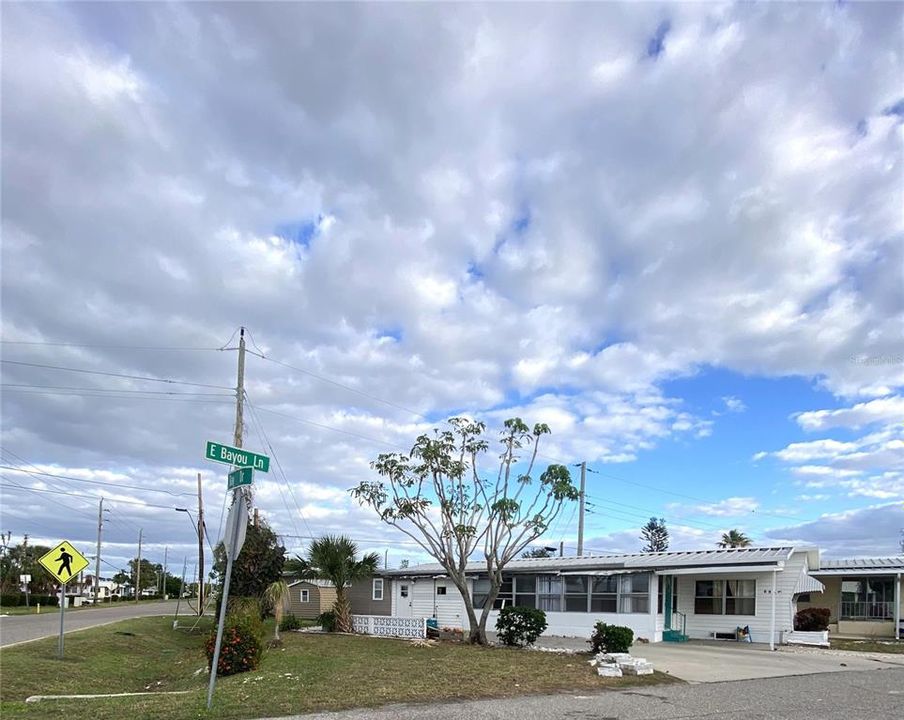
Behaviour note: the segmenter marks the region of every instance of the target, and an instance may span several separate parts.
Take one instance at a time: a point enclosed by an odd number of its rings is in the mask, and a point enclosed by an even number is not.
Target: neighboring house
[[[347,592],[350,601],[353,614],[360,615],[373,615],[388,616],[392,615],[392,578],[383,576],[374,576],[351,584]]]
[[[820,567],[818,548],[785,546],[768,548],[735,548],[701,551],[520,559],[507,564],[495,609],[510,605],[536,607],[546,611],[549,635],[589,637],[597,621],[632,627],[636,637],[655,642],[693,638],[735,637],[738,628],[749,627],[752,642],[779,643],[783,632],[791,630],[799,593],[823,589],[808,573]],[[467,627],[468,623],[460,593],[437,563],[381,572],[384,581],[391,579],[391,615],[403,617],[433,617],[440,626]],[[469,588],[476,605],[481,606],[490,586],[483,561],[469,563]],[[487,627],[492,631],[498,614],[491,611]]]
[[[110,600],[117,589],[118,585],[111,580],[100,578],[98,582],[98,597],[101,602]],[[93,576],[88,575],[82,588],[82,595],[87,599],[94,601],[94,581]]]
[[[827,608],[831,611],[830,632],[840,635],[871,637],[904,637],[904,599],[902,595],[902,575],[904,571],[904,556],[879,558],[828,560],[822,562],[818,570],[812,570],[811,574],[823,583],[824,591],[804,594],[799,599],[798,605],[800,609],[812,607]]]
[[[287,614],[291,614],[298,618],[313,619],[325,612],[332,610],[336,600],[336,590],[333,584],[327,580],[313,579],[288,581],[288,587]]]

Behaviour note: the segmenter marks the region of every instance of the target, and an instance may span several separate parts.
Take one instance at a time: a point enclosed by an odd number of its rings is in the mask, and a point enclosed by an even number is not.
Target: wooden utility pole
[[[244,386],[245,356],[246,348],[244,336],[245,328],[241,326],[238,354],[238,366],[236,396],[236,409],[234,435],[234,440],[233,445],[238,448],[243,448],[243,408]]]
[[[135,597],[135,602],[138,603],[140,596],[141,561],[143,528],[139,530],[138,553],[136,568]]]
[[[581,462],[581,476],[579,502],[578,534],[577,549],[577,557],[583,556],[584,526],[585,504],[586,463],[587,462]]]
[[[24,534],[23,543],[23,555],[24,561],[23,568],[27,576],[30,572],[28,553],[28,534]],[[26,607],[30,609],[29,588],[30,583],[26,581],[25,586]]]
[[[204,544],[203,545],[204,531],[203,500],[201,474],[197,473],[197,480],[198,508],[198,523],[197,527],[198,541],[198,614],[200,617],[203,613],[204,601]]]
[[[94,587],[94,604],[97,605],[99,601],[99,579],[101,555],[102,522],[103,514],[103,497],[101,497],[99,503],[97,532],[96,555]]]

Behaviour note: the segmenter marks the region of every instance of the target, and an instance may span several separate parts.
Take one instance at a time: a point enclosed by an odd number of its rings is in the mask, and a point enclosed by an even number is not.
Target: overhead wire
[[[167,378],[160,378],[149,376],[145,376],[77,368],[3,359],[0,359],[0,363],[12,365],[70,372],[137,380],[151,382],[226,390],[235,389],[227,386],[179,380]]]

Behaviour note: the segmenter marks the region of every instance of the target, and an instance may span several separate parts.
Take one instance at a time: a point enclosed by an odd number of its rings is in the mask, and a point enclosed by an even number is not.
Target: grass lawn
[[[403,641],[354,636],[284,633],[284,646],[266,651],[259,670],[219,679],[211,718],[250,718],[383,705],[389,703],[471,699],[563,691],[587,692],[677,681],[664,674],[616,679],[600,679],[587,663],[588,655],[573,656],[443,643],[432,647],[417,647]],[[207,676],[193,673],[205,665],[201,636],[172,631],[168,618],[140,618],[81,632],[66,637],[66,660],[55,660],[56,639],[40,641],[0,652],[0,715],[5,718],[43,718],[59,715],[88,715],[94,720],[119,720],[123,717],[187,719],[208,716],[204,708]],[[154,691],[191,690],[191,694],[73,701],[45,701],[25,705],[24,699],[33,694],[108,693],[145,691],[147,687]]]
[[[904,654],[904,640],[896,641],[892,639],[884,640],[880,640],[838,639],[832,638],[830,642],[831,649],[854,651],[886,653]]]

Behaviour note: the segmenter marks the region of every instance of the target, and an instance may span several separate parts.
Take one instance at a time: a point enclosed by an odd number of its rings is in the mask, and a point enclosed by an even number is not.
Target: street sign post
[[[220,608],[214,654],[211,663],[207,702],[207,709],[211,708],[213,694],[215,687],[227,607],[231,577],[234,559],[238,556],[244,543],[247,529],[248,517],[248,510],[245,500],[237,489],[233,494],[233,503],[229,511],[224,539],[224,548],[227,559],[223,591]]]
[[[240,486],[250,486],[253,482],[253,468],[249,467],[242,467],[233,471],[228,474],[227,490],[232,490]]]
[[[268,472],[270,461],[269,457],[212,441],[207,441],[205,455],[206,459],[239,467],[249,467],[260,472]]]
[[[66,602],[66,586],[69,581],[89,565],[89,561],[67,541],[62,541],[54,548],[39,559],[39,564],[47,570],[60,584],[60,630],[58,647],[59,657],[62,658],[64,653],[64,617]]]

